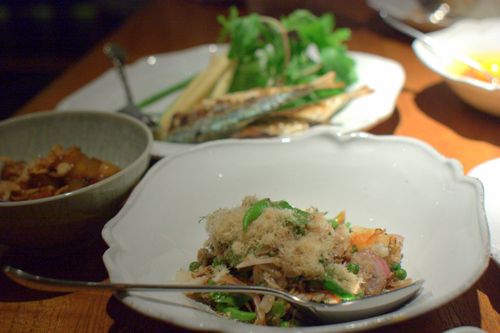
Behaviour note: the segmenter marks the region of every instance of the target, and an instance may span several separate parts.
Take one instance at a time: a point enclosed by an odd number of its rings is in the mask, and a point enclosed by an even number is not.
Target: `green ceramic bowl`
[[[14,202],[0,202],[0,244],[15,248],[33,250],[52,250],[80,245],[99,234],[103,224],[119,210],[131,189],[138,181],[148,166],[153,139],[150,130],[142,123],[130,117],[121,114],[90,111],[56,112],[51,111],[16,117],[0,122],[0,156],[8,156],[18,160],[30,161],[40,156],[46,156],[54,144],[59,144],[66,148],[74,145],[79,147],[86,155],[111,162],[120,167],[121,171],[114,175],[94,184],[72,192],[42,199]]]

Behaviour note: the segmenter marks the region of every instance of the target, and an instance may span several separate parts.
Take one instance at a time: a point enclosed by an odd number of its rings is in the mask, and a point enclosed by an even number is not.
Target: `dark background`
[[[22,106],[32,97],[51,82],[69,66],[86,53],[90,48],[123,23],[125,19],[143,6],[148,0],[41,0],[36,1],[16,0],[0,1],[0,119],[6,118]]]

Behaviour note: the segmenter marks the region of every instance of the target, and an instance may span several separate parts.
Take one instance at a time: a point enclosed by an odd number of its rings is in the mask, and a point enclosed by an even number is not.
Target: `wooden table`
[[[310,8],[316,11],[330,10],[336,13],[338,26],[351,27],[353,34],[349,46],[352,50],[370,52],[401,62],[406,72],[407,79],[392,117],[372,130],[371,133],[403,135],[417,138],[430,144],[445,156],[457,159],[463,164],[465,172],[483,162],[500,156],[500,119],[476,111],[459,100],[438,76],[422,65],[414,55],[410,46],[411,40],[383,24],[375,12],[368,8],[362,0],[339,2],[318,0],[309,2]],[[135,312],[118,301],[109,293],[99,295],[83,292],[60,295],[29,290],[13,284],[2,276],[0,280],[0,332],[161,332],[185,332],[186,330],[151,319]],[[227,12],[227,6],[208,1],[204,4],[198,1],[158,0],[149,3],[103,42],[113,41],[123,45],[128,51],[132,61],[148,54],[166,52],[215,41],[218,30],[216,15]],[[462,325],[473,325],[492,333],[500,331],[500,317],[498,311],[500,303],[500,276],[498,266],[491,261],[489,267],[473,287],[460,297],[434,311],[398,324],[377,329],[372,332],[439,332]],[[32,272],[54,277],[90,280],[106,280],[107,274],[100,258],[107,246],[98,238],[79,250],[57,257],[34,257],[10,253],[4,253],[4,261]],[[63,98],[97,77],[111,66],[101,52],[103,44],[99,44],[16,113],[21,114],[51,109]]]

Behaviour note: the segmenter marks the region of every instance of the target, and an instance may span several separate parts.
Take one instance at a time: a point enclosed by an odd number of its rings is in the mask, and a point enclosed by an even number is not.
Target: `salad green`
[[[309,82],[328,72],[333,71],[337,74],[337,80],[343,82],[346,87],[355,82],[357,78],[355,68],[355,61],[348,55],[346,43],[352,34],[349,28],[335,28],[335,20],[333,15],[329,14],[317,16],[306,10],[300,9],[278,20],[258,15],[254,13],[246,16],[239,16],[237,9],[233,7],[227,17],[221,15],[218,19],[222,27],[220,37],[221,41],[229,39],[230,47],[227,57],[238,62],[229,91],[231,92],[281,84],[290,85]],[[340,92],[338,88],[314,93],[305,100],[312,101],[328,97]]]
[[[335,28],[335,20],[332,14],[317,16],[304,9],[296,10],[289,15],[278,19],[253,13],[241,17],[236,8],[232,7],[227,16],[219,16],[218,20],[221,25],[220,42],[229,42],[229,51],[212,55],[208,66],[195,76],[163,114],[160,121],[160,130],[155,134],[158,139],[176,142],[197,142],[230,136],[246,137],[274,136],[293,133],[327,121],[349,101],[372,91],[365,86],[353,91],[345,90],[357,80],[356,63],[348,52],[346,43],[352,34],[349,28]],[[283,101],[270,108],[254,104],[260,101],[267,106],[264,96],[277,96],[291,87],[311,86],[328,76],[329,85],[315,88],[301,95]],[[249,108],[264,110],[258,114],[249,112]],[[203,135],[198,133],[202,127],[207,129]],[[275,117],[271,113],[286,111]],[[230,129],[226,126],[227,122],[234,124]],[[226,128],[215,132],[214,128]]]

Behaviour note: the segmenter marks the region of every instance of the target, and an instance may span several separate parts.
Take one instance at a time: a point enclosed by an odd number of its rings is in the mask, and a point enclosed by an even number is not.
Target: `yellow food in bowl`
[[[470,57],[481,65],[491,76],[500,80],[500,51],[490,51],[492,52],[475,53],[470,55]],[[449,69],[450,72],[457,75],[470,77],[479,80],[483,81],[490,82],[489,78],[485,75],[471,68],[460,62],[456,61],[451,66]]]

